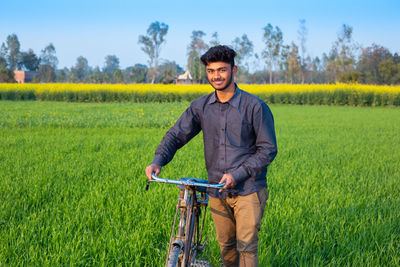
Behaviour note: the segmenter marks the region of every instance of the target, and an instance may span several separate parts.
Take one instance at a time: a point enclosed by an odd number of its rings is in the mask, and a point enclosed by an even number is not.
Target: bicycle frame
[[[147,191],[150,182],[157,182],[177,185],[180,189],[180,193],[176,209],[174,221],[171,233],[168,252],[165,266],[178,266],[179,261],[181,267],[192,266],[194,263],[198,254],[204,247],[204,243],[201,243],[205,219],[205,214],[208,203],[208,195],[203,188],[225,189],[223,187],[225,183],[221,184],[210,184],[202,182],[195,178],[181,178],[181,180],[175,180],[160,178],[153,174],[152,176],[153,180],[148,181],[146,188]],[[179,212],[180,214],[179,224],[176,231],[175,228],[177,219]],[[202,223],[200,228],[200,216],[202,215]],[[202,208],[205,212],[202,214]]]

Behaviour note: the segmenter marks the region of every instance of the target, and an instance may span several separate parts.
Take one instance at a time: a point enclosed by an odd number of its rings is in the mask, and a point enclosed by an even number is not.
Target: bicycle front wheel
[[[174,246],[171,252],[167,266],[170,267],[177,267],[178,265],[179,255],[181,252],[181,248],[178,246]]]
[[[193,246],[194,242],[195,244],[195,236],[197,225],[197,214],[194,207],[194,203],[193,199],[192,199],[190,207],[187,213],[187,218],[186,222],[187,222],[185,233],[184,252],[184,266],[190,266],[190,262],[192,261],[193,253],[194,253]]]

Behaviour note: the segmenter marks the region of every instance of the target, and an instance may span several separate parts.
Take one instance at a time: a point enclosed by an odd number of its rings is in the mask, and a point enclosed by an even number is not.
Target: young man
[[[238,88],[233,79],[238,69],[234,64],[235,51],[226,46],[216,46],[209,49],[201,58],[206,68],[208,80],[215,91],[193,101],[171,129],[166,133],[161,143],[156,150],[154,160],[145,170],[147,177],[151,180],[151,174],[159,175],[162,167],[172,160],[175,152],[203,130],[204,151],[209,183],[227,183],[223,186],[228,190],[209,190],[209,204],[214,222],[224,266],[258,266],[258,233],[266,201],[268,197],[266,179],[267,167],[275,158],[277,151],[273,117],[269,108],[262,100]]]

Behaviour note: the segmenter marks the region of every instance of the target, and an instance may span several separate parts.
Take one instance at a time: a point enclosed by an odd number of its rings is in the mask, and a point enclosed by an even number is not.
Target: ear
[[[236,75],[238,67],[235,65],[234,65],[232,70],[234,75]]]

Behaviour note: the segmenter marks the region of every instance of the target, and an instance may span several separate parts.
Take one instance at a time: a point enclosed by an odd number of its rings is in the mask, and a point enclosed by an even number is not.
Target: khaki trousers
[[[220,246],[222,259],[224,266],[258,266],[258,234],[265,207],[266,201],[268,198],[268,193],[266,187],[259,191],[245,196],[240,196],[228,197],[224,199],[209,197],[209,204],[217,235],[217,240]]]

